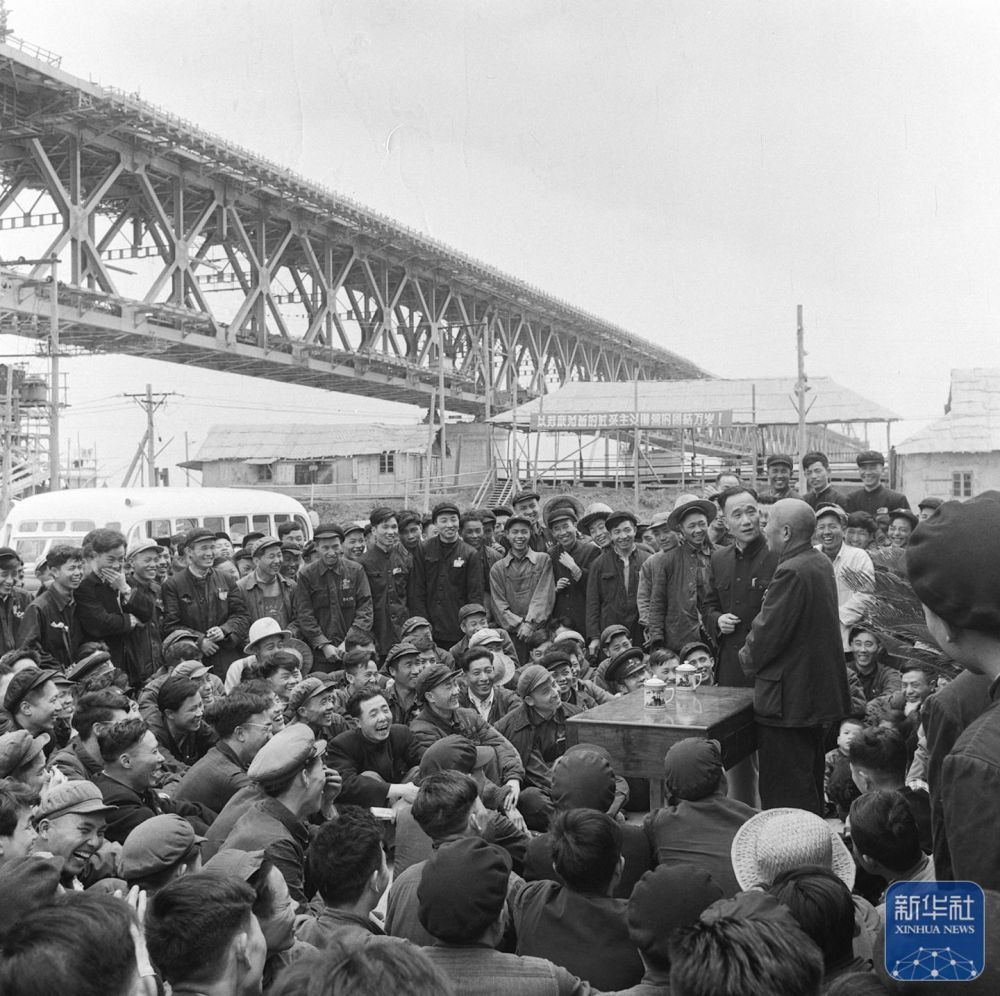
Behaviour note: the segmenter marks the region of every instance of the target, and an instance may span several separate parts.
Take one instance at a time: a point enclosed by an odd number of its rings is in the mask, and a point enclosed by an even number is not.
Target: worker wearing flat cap
[[[346,721],[336,708],[336,693],[333,680],[329,674],[317,673],[307,677],[292,688],[286,710],[286,719],[288,723],[302,722],[307,725],[315,737],[328,742],[348,728]]]
[[[459,609],[459,622],[464,635],[461,640],[450,647],[449,651],[454,661],[460,662],[463,654],[470,648],[472,639],[477,632],[490,628],[489,615],[485,606],[477,603],[468,603]],[[496,630],[500,637],[502,645],[503,653],[512,659],[516,659],[516,653],[513,643],[505,630]]]
[[[224,678],[228,666],[240,656],[244,638],[251,622],[242,590],[238,587],[234,578],[214,567],[215,533],[205,528],[196,528],[186,535],[184,547],[185,569],[173,575],[163,584],[162,594],[164,606],[163,623],[164,636],[182,627],[204,634],[200,641],[204,661],[217,676]]]
[[[24,729],[0,734],[0,778],[13,780],[23,785],[35,793],[40,792],[46,779],[44,750],[50,740],[49,734],[43,733],[34,736]]]
[[[316,740],[307,724],[295,723],[274,734],[258,752],[247,771],[250,778],[266,796],[254,802],[239,820],[222,846],[246,851],[263,850],[284,877],[293,901],[303,910],[307,901],[304,878],[305,853],[312,833],[310,821],[318,812],[327,820],[335,814],[334,804],[341,788],[341,777],[336,770],[324,768],[323,758],[327,748],[326,741]]]
[[[791,455],[782,453],[767,455],[765,462],[768,484],[768,488],[762,493],[777,500],[798,496],[792,485],[792,475],[795,465],[795,461]]]
[[[422,544],[414,554],[413,583],[409,603],[411,612],[429,619],[437,645],[445,648],[457,643],[463,636],[458,614],[461,606],[470,603],[484,604],[485,596],[481,553],[460,538],[460,513],[457,505],[446,501],[434,506],[431,518],[438,532]]]
[[[253,570],[240,578],[238,585],[244,596],[251,625],[258,620],[267,617],[275,619],[281,629],[286,630],[293,636],[298,635],[293,598],[295,582],[282,575],[283,559],[283,541],[273,536],[265,536],[256,541],[252,549]]]
[[[843,648],[846,655],[850,650],[849,629],[866,615],[869,598],[859,588],[859,579],[863,579],[864,586],[870,591],[874,586],[875,576],[872,559],[866,551],[846,543],[844,535],[849,516],[838,504],[820,505],[816,510],[816,525],[815,536],[819,543],[819,548],[830,560],[837,583],[838,604]]]
[[[20,573],[23,569],[23,561],[13,548],[0,546],[0,656],[17,647],[17,631],[26,608],[33,598],[19,584]]]
[[[996,846],[996,829],[1000,822],[1000,795],[994,788],[1000,781],[1000,729],[996,704],[1000,699],[1000,571],[1000,501],[986,495],[963,502],[948,500],[914,530],[905,551],[908,578],[923,607],[931,636],[964,671],[939,692],[926,700],[921,713],[928,744],[935,869],[938,879],[970,879],[991,890],[1000,889],[1000,852]],[[960,709],[963,717],[981,712],[955,741],[953,732]]]
[[[624,650],[612,659],[605,673],[606,681],[614,690],[624,694],[642,687],[643,682],[649,677],[649,670],[646,664],[643,650],[639,647],[633,647]]]
[[[520,663],[525,663],[529,656],[529,650],[537,632],[543,628],[550,618],[555,601],[552,562],[546,553],[537,552],[530,547],[532,523],[526,516],[515,513],[505,523],[505,531],[509,544],[509,552],[495,563],[490,570],[490,588],[495,616],[511,638]]]
[[[577,529],[578,511],[572,504],[555,504],[555,498],[546,508],[546,524],[553,542],[549,550],[555,588],[555,603],[552,614],[556,617],[567,621],[571,627],[582,632],[586,627],[586,606],[589,569],[600,555],[600,549],[587,537],[581,536]]]
[[[338,649],[352,626],[371,633],[374,618],[371,590],[364,567],[343,556],[344,529],[333,523],[322,523],[313,532],[320,559],[300,569],[293,597],[296,618],[302,638],[313,650],[328,661],[337,657]]]
[[[540,502],[540,496],[536,491],[527,490],[516,493],[512,501],[513,516],[520,516],[528,520],[530,527],[529,549],[543,554],[547,550],[551,537],[547,529],[543,526]],[[553,500],[557,502],[571,503],[577,501],[569,496],[561,496]],[[504,535],[509,539],[504,523]]]
[[[504,808],[511,810],[516,807],[524,775],[524,768],[518,755],[510,743],[473,708],[465,708],[460,705],[459,672],[440,664],[432,664],[423,671],[417,680],[416,691],[421,707],[409,724],[419,749],[425,750],[438,740],[451,735],[460,735],[477,747],[488,748],[493,754],[493,760],[485,773],[494,783],[508,787],[508,799]]]
[[[862,511],[876,517],[898,508],[910,509],[910,503],[904,494],[885,487],[882,482],[885,465],[885,458],[882,453],[872,450],[866,450],[858,454],[856,461],[862,486],[846,495],[843,506],[847,513]]]
[[[522,701],[520,705],[501,718],[496,725],[497,732],[511,743],[521,760],[525,771],[520,798],[520,808],[529,829],[545,832],[552,814],[551,796],[553,763],[566,750],[566,720],[581,710],[563,702],[558,688],[547,668],[539,664],[529,664],[520,673],[517,683],[517,692]]]
[[[667,523],[681,535],[681,544],[657,556],[656,565],[651,571],[648,617],[645,621],[650,647],[667,647],[675,651],[688,642],[701,638],[701,622],[700,607],[708,594],[712,546],[709,540],[709,527],[720,511],[713,501],[690,494],[681,494],[676,501]]]
[[[130,543],[126,551],[126,559],[130,572],[131,603],[144,607],[142,621],[124,636],[124,669],[129,676],[131,688],[140,688],[154,673],[162,662],[163,643],[161,634],[163,625],[162,568],[169,560],[168,552],[155,538],[141,538]]]
[[[605,524],[611,538],[611,543],[590,566],[588,579],[586,633],[590,641],[590,648],[592,656],[600,648],[600,633],[612,623],[626,626],[633,644],[642,644],[644,636],[639,618],[638,593],[641,566],[651,554],[636,543],[637,517],[628,511],[616,511],[607,516]]]
[[[409,600],[413,558],[400,541],[397,513],[389,507],[380,506],[373,509],[370,515],[373,541],[360,560],[368,579],[373,601],[373,631],[379,660],[383,660],[388,650],[402,639],[402,625],[410,615]]]
[[[3,700],[3,706],[10,719],[4,731],[27,730],[33,737],[43,733],[53,737],[56,719],[62,706],[61,694],[53,680],[59,672],[32,664],[16,672],[8,682]],[[49,739],[48,752],[56,746],[54,739]],[[37,655],[26,654],[26,659],[37,659]]]
[[[201,845],[206,838],[196,833],[189,822],[177,814],[159,814],[139,825],[127,837],[122,847],[121,868],[129,887],[136,886],[144,890],[149,898],[176,878],[201,870]]]

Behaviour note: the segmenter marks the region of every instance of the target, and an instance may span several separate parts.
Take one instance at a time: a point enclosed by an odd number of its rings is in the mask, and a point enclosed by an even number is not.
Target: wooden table
[[[644,709],[644,692],[640,689],[572,717],[567,721],[567,742],[569,746],[579,743],[592,743],[608,749],[619,775],[650,779],[650,806],[658,809],[662,804],[663,757],[673,744],[690,737],[706,737],[718,740],[721,744],[724,766],[728,769],[756,750],[752,689],[704,686],[695,691],[682,688],[665,708]]]

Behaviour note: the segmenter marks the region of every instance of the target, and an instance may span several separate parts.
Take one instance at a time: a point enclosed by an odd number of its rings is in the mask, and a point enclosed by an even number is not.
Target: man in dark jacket
[[[156,738],[142,719],[132,718],[113,724],[98,737],[105,770],[93,778],[107,805],[114,806],[116,811],[107,820],[106,839],[121,844],[133,829],[153,816],[163,813],[175,813],[189,820],[197,833],[203,834],[216,814],[199,805],[172,800],[152,790],[153,781],[163,762]]]
[[[162,585],[157,581],[159,566],[163,558],[163,548],[156,540],[142,539],[133,543],[127,550],[127,560],[131,568],[130,586],[132,590],[129,601],[143,610],[136,614],[140,621],[124,638],[126,670],[133,688],[141,687],[162,664],[162,642],[161,633],[163,614]]]
[[[251,625],[256,621],[266,617],[275,619],[281,629],[286,630],[294,637],[298,633],[293,602],[295,583],[281,573],[284,560],[282,540],[272,536],[266,536],[254,541],[251,552],[254,568],[237,582],[246,602],[248,617]]]
[[[547,512],[546,523],[554,542],[549,550],[556,592],[553,616],[561,621],[563,625],[580,632],[586,629],[587,590],[590,566],[599,558],[601,551],[593,542],[580,536],[577,530],[577,514],[575,509],[568,505],[558,505]]]
[[[1000,502],[986,497],[964,502],[946,502],[913,532],[906,553],[907,571],[915,592],[922,602],[931,635],[955,662],[966,670],[988,679],[988,706],[962,732],[941,764],[940,778],[930,780],[931,794],[940,796],[934,807],[941,813],[932,826],[935,856],[943,852],[953,879],[971,880],[988,890],[1000,890],[1000,849],[995,845],[1000,818],[1000,606],[995,595],[1000,588]]]
[[[754,680],[741,669],[738,655],[763,604],[764,596],[777,564],[777,555],[769,549],[761,530],[756,496],[752,490],[740,488],[725,491],[717,497],[729,532],[734,538],[734,545],[717,549],[712,553],[708,588],[704,608],[705,629],[716,644],[716,684],[726,687],[753,687]]]
[[[850,713],[850,706],[840,630],[836,582],[829,559],[810,544],[815,527],[815,514],[809,505],[795,498],[779,500],[771,509],[765,533],[768,546],[779,561],[759,612],[738,658],[744,670],[755,678],[754,705],[758,744],[759,788],[762,808],[793,807],[823,815],[824,737],[829,724]]]
[[[27,607],[18,629],[18,646],[38,651],[45,665],[54,667],[64,673],[74,664],[76,650],[84,640],[76,609],[75,595],[84,577],[83,549],[61,544],[53,547],[46,556],[51,573],[51,584],[42,590]]]
[[[442,501],[432,511],[432,522],[438,530],[437,535],[424,542],[414,556],[411,611],[430,620],[435,640],[440,647],[447,648],[461,640],[463,634],[459,619],[460,607],[469,603],[484,604],[483,574],[479,553],[459,538],[460,513],[456,504]]]
[[[382,807],[401,801],[412,803],[416,797],[418,787],[413,783],[421,753],[409,728],[392,722],[391,711],[382,691],[376,687],[368,686],[357,690],[347,702],[346,713],[356,721],[356,728],[340,734],[329,744],[327,755],[332,765],[340,774],[343,782],[340,801],[345,804]]]
[[[701,640],[701,606],[707,593],[711,545],[708,541],[709,527],[718,514],[717,506],[711,501],[692,495],[680,495],[668,520],[668,525],[682,535],[682,542],[658,556],[651,578],[647,627],[651,645],[667,647],[676,652],[688,643]],[[641,641],[633,639],[634,644],[639,645]]]
[[[896,509],[909,509],[910,505],[906,495],[889,489],[882,484],[885,461],[884,457],[879,451],[868,450],[858,454],[856,460],[862,487],[849,493],[846,497],[843,507],[847,513],[858,512],[865,512],[873,517],[886,514]]]
[[[127,658],[127,639],[135,629],[151,622],[156,605],[144,590],[130,585],[125,573],[126,543],[124,535],[116,530],[98,529],[91,534],[87,551],[90,561],[90,572],[84,578],[76,592],[77,614],[85,639],[105,642],[114,665],[129,674],[130,687],[139,687],[152,670],[142,675]]]
[[[541,665],[530,664],[519,675],[517,690],[523,704],[503,716],[497,723],[496,731],[509,742],[520,757],[524,772],[518,804],[529,830],[546,831],[552,814],[552,764],[566,751],[566,720],[581,710],[562,702],[559,691],[548,670]]]
[[[373,620],[371,589],[364,568],[343,556],[342,548],[344,531],[333,522],[317,526],[314,535],[320,558],[300,570],[294,596],[296,619],[303,639],[328,661],[336,657],[338,645],[342,644],[352,626],[367,632],[371,631]]]
[[[26,608],[31,601],[31,595],[17,587],[18,576],[23,563],[19,555],[11,547],[0,548],[0,656],[17,647],[17,632]]]
[[[272,731],[272,701],[266,696],[237,690],[212,702],[205,711],[206,718],[220,740],[184,774],[173,795],[174,800],[199,803],[218,814],[238,790],[250,784],[247,769],[259,750],[270,739]]]
[[[637,518],[631,513],[624,510],[609,515],[605,523],[613,541],[589,567],[587,594],[587,622],[586,631],[592,655],[600,648],[601,634],[608,625],[619,624],[628,627],[632,644],[641,645],[644,639],[639,620],[637,598],[640,567],[651,554],[636,545]]]
[[[75,735],[66,747],[53,753],[49,763],[50,767],[58,770],[70,780],[92,780],[103,768],[98,737],[111,725],[128,718],[130,714],[130,704],[128,699],[113,688],[83,694],[77,701],[71,722]]]
[[[374,542],[362,556],[360,562],[366,573],[371,591],[373,608],[373,632],[379,660],[383,660],[389,649],[402,639],[402,625],[411,614],[409,610],[409,591],[414,559],[400,542],[396,513],[386,506],[372,510],[370,517]]]
[[[213,567],[216,536],[211,530],[197,527],[187,535],[184,548],[186,567],[169,578],[162,586],[164,609],[162,636],[166,637],[175,630],[185,628],[204,634],[200,641],[204,662],[219,677],[224,679],[229,665],[240,656],[249,625],[249,620],[243,593],[230,575]]]

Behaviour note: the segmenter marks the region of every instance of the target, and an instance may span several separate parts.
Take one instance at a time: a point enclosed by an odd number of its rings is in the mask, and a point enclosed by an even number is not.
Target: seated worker
[[[464,686],[460,691],[459,704],[466,709],[474,709],[487,724],[494,725],[500,718],[519,704],[516,693],[495,683],[495,670],[492,653],[484,646],[478,646],[464,652],[460,657]]]
[[[707,644],[700,642],[690,642],[682,647],[679,655],[681,663],[694,666],[701,677],[701,683],[708,685],[715,684],[715,660],[710,649]]]
[[[311,675],[294,686],[290,693],[286,713],[286,726],[299,721],[309,726],[314,736],[327,742],[347,729],[347,723],[344,717],[336,711],[333,683],[329,675],[321,673],[316,675]]]
[[[626,694],[640,688],[649,676],[649,671],[645,661],[644,651],[638,647],[631,647],[623,650],[613,658],[605,673],[605,680],[611,690],[620,694]]]
[[[851,803],[861,793],[853,778],[849,756],[851,743],[865,728],[864,720],[849,715],[840,721],[837,746],[827,753],[825,760],[824,794],[832,812],[842,819],[846,819]]]
[[[392,721],[392,713],[384,694],[379,688],[368,686],[356,690],[346,705],[346,714],[355,722],[355,727],[336,736],[328,746],[328,762],[339,772],[343,783],[339,799],[346,804],[389,808],[400,801],[412,803],[416,796],[417,788],[414,782],[421,753],[410,728]]]
[[[708,872],[727,898],[741,890],[732,869],[731,856],[732,844],[737,832],[758,811],[726,795],[727,786],[719,741],[700,738],[689,738],[672,745],[664,759],[664,780],[673,802],[647,816],[643,825],[653,850],[655,865],[694,864]]]

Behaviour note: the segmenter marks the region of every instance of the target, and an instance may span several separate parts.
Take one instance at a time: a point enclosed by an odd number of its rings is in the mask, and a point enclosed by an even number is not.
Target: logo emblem
[[[885,966],[890,977],[903,981],[968,981],[979,977],[985,965],[985,902],[982,887],[969,881],[911,882],[895,882],[886,893]]]

